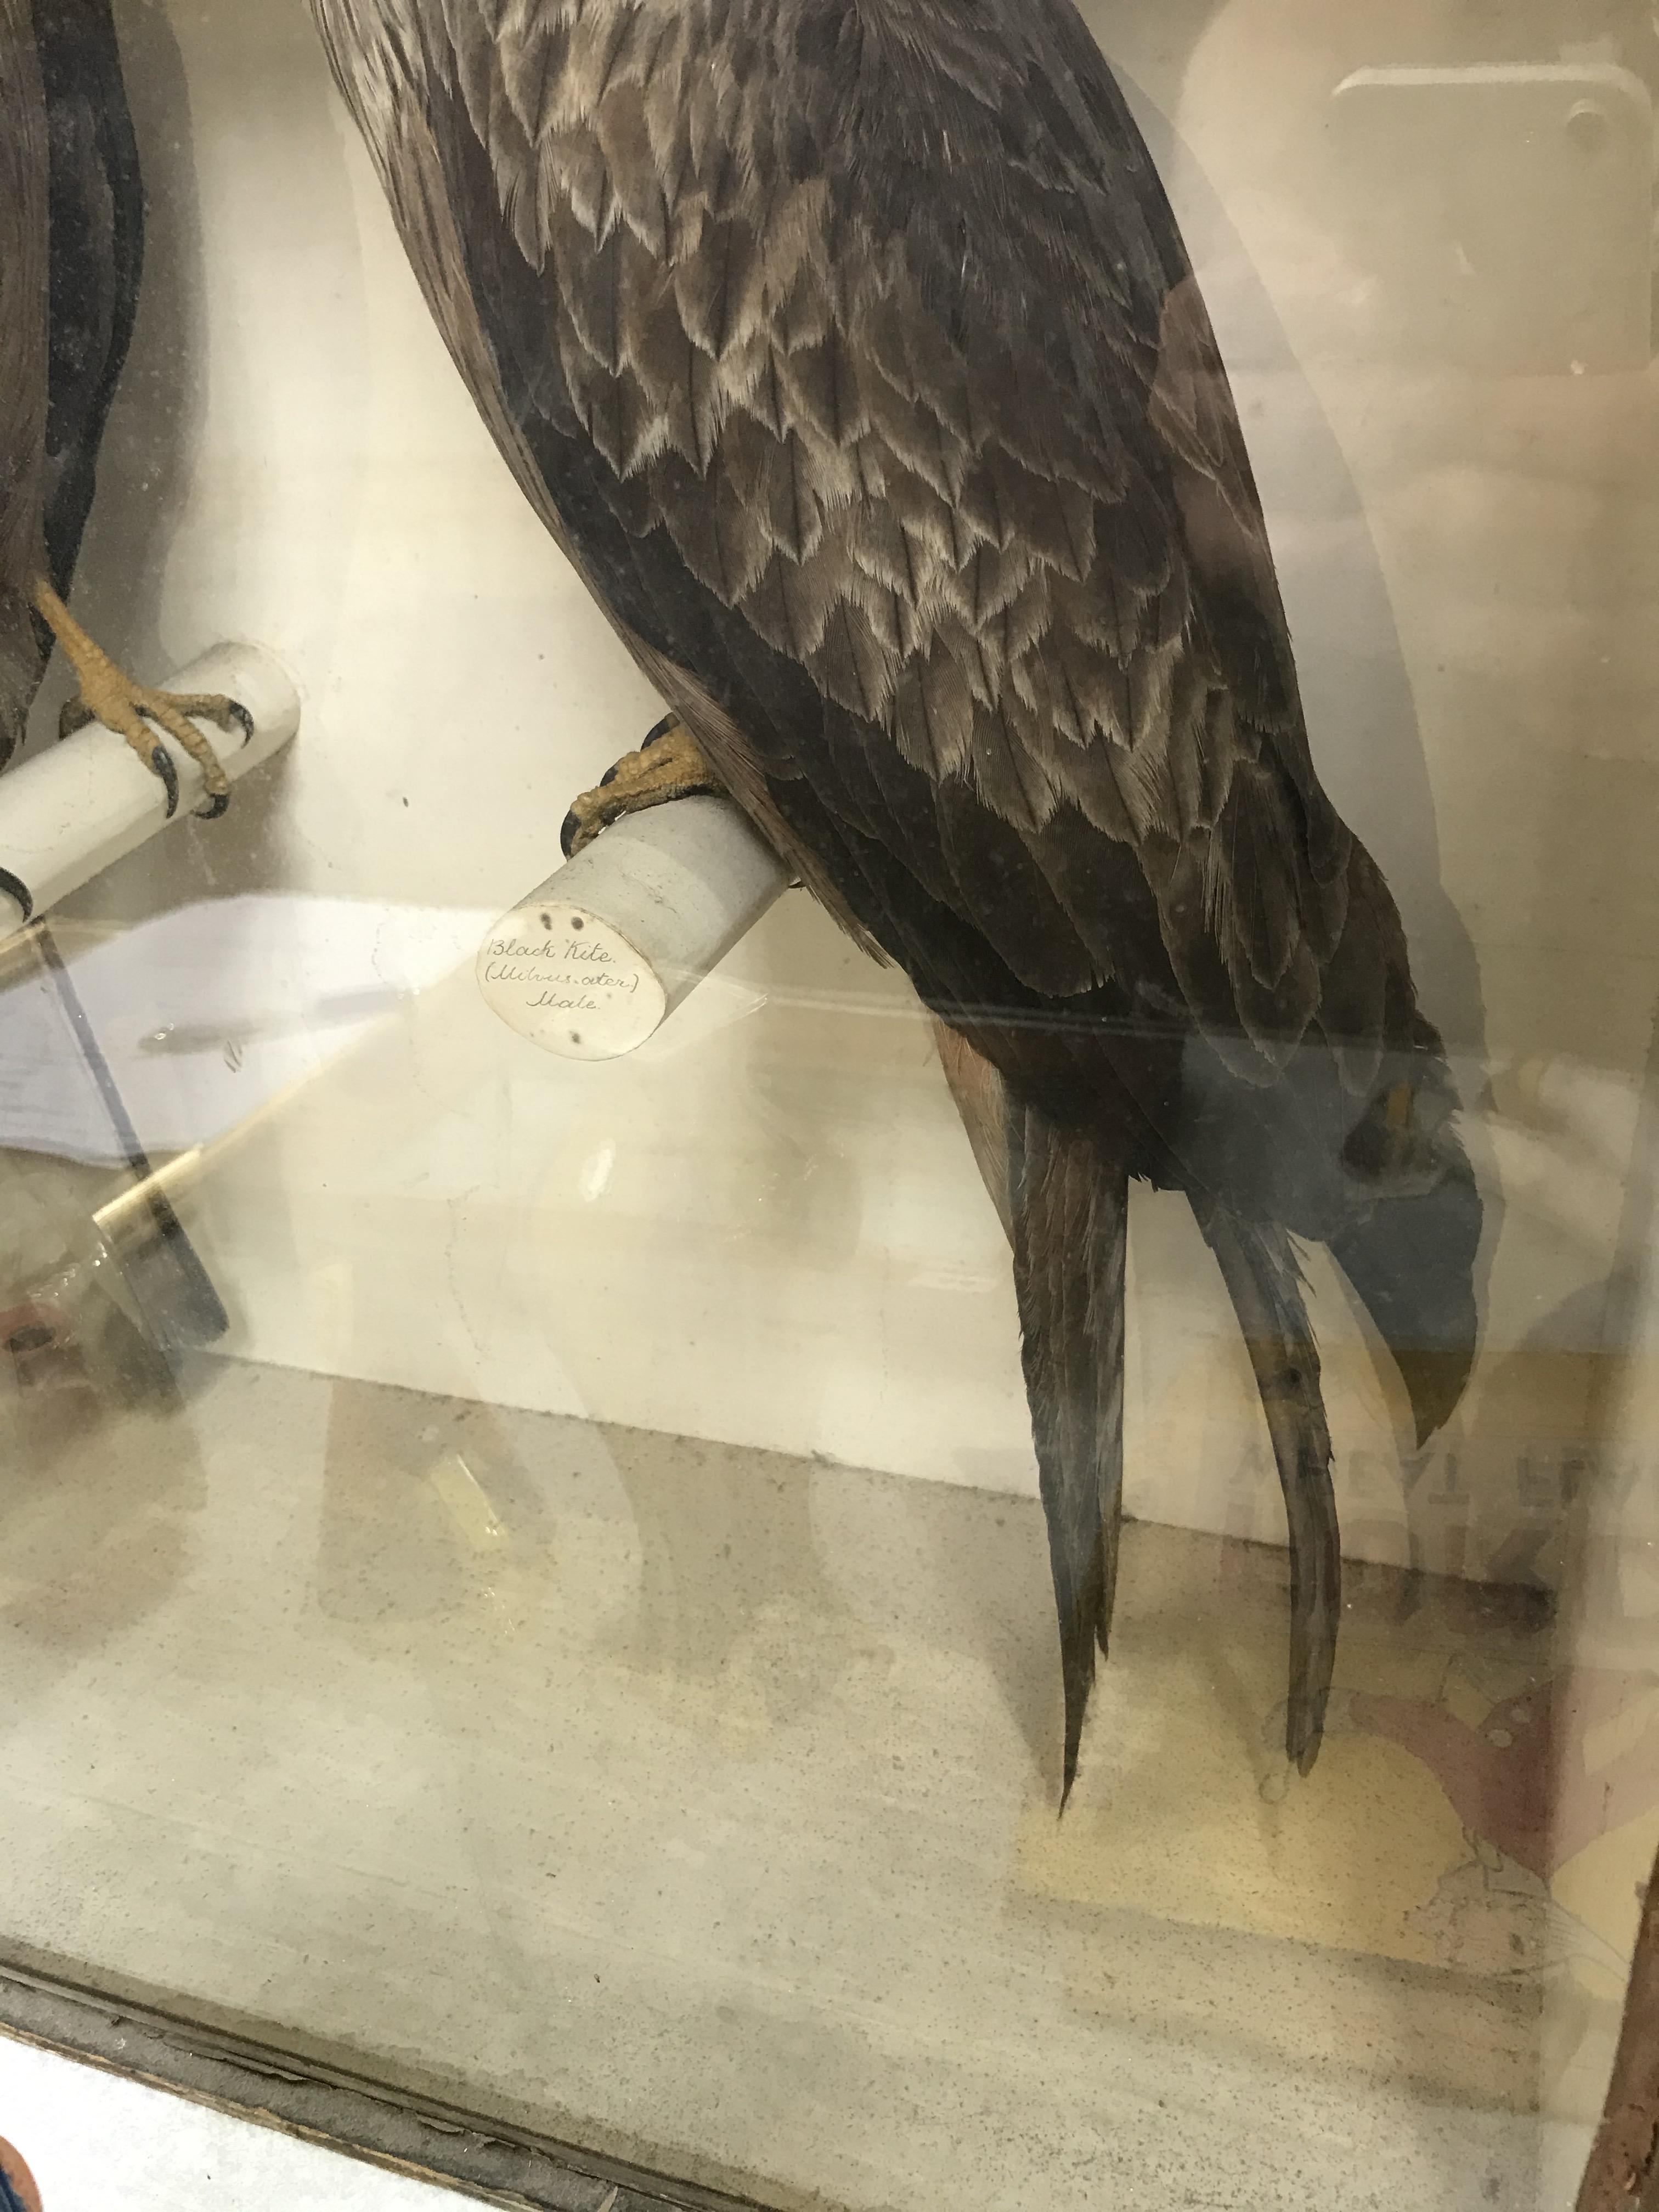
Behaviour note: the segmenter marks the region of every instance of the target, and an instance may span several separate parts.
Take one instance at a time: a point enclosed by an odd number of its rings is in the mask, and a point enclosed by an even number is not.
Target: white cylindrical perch
[[[665,804],[614,823],[498,922],[479,952],[477,974],[484,999],[507,1024],[547,1050],[586,1061],[611,1058],[635,1049],[769,908],[789,883],[787,870],[732,801],[694,796]]]
[[[166,789],[118,734],[94,723],[0,775],[0,866],[30,891],[38,916],[167,824]],[[273,655],[255,645],[226,644],[211,648],[172,678],[167,688],[181,692],[222,692],[240,702],[252,718],[254,733],[246,740],[201,724],[233,783],[268,758],[295,733],[301,705],[293,681]],[[203,795],[202,771],[170,738],[157,731],[177,769],[180,799],[175,819],[181,819]],[[27,918],[15,896],[0,890],[0,940],[21,927]]]

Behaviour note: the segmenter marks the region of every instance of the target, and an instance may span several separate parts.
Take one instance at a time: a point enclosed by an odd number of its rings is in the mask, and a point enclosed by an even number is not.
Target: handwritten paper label
[[[666,1014],[665,992],[653,969],[617,931],[586,911],[565,905],[542,903],[517,908],[497,925],[479,951],[477,980],[485,1000],[509,1025],[545,1049],[574,1059],[599,1060],[633,1050],[655,1030]]]

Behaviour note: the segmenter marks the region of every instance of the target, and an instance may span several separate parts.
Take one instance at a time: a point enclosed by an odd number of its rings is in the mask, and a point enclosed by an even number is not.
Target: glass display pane
[[[1612,2062],[1659,1810],[1652,1492],[1655,1031],[1653,91],[1659,47],[1646,10],[1291,0],[151,0],[0,7],[0,2014],[9,1971],[234,2031],[300,2073],[331,2069],[593,2156],[763,2203],[904,2212],[1109,2203],[1564,2207],[1573,2202]],[[225,696],[169,742],[167,702],[133,685]]]

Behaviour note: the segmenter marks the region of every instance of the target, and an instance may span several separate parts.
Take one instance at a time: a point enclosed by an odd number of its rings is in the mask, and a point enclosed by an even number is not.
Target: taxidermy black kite
[[[76,622],[64,605],[92,500],[98,451],[133,328],[143,258],[143,192],[109,0],[0,0],[0,764],[17,745],[55,637],[76,671],[81,691],[62,717],[66,732],[95,718],[118,731],[167,788],[169,814],[178,804],[177,773],[149,723],[167,732],[203,768],[210,817],[228,805],[228,783],[212,749],[188,716],[251,734],[246,713],[221,696],[175,696],[133,684]],[[6,874],[3,886],[29,907],[27,889]]]
[[[1066,1788],[1114,1595],[1120,1511],[1127,1192],[1133,1176],[1184,1192],[1223,1270],[1258,1379],[1288,1511],[1292,1582],[1287,1753],[1305,1772],[1319,1745],[1341,1601],[1328,1436],[1292,1237],[1328,1244],[1395,1357],[1422,1439],[1456,1403],[1476,1338],[1472,1270],[1481,1218],[1440,1039],[1418,1009],[1400,919],[1375,864],[1336,814],[1315,774],[1263,517],[1224,373],[1172,213],[1115,81],[1069,0],[313,0],[329,52],[450,349],[520,485],[675,715],[671,728],[574,810],[578,839],[632,806],[711,787],[728,793],[857,941],[902,964],[939,1022],[947,1070],[1011,1237],[1063,1653]]]

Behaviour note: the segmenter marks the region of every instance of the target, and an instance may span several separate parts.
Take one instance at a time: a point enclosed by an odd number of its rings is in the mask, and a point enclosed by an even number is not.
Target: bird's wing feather
[[[144,203],[137,145],[109,0],[33,0],[50,143],[50,301],[44,524],[48,568],[54,586],[67,597],[91,505],[100,447],[134,327],[143,264]]]
[[[42,559],[41,510],[47,403],[46,325],[48,154],[46,109],[32,12],[27,0],[0,0],[0,763],[20,737],[44,657],[29,613],[27,592]]]
[[[962,12],[920,0],[410,0],[421,102],[441,161],[471,294],[449,315],[481,323],[512,433],[507,455],[617,618],[668,668],[695,669],[748,756],[738,764],[818,851],[833,843],[841,901],[913,974],[940,942],[939,914],[986,946],[1018,988],[1052,1000],[1083,994],[1129,967],[1196,1017],[1243,1073],[1269,1079],[1315,1018],[1347,913],[1349,840],[1314,777],[1262,517],[1214,340],[1163,192],[1114,79],[1066,0]],[[921,975],[937,1003],[963,995],[953,978]]]

